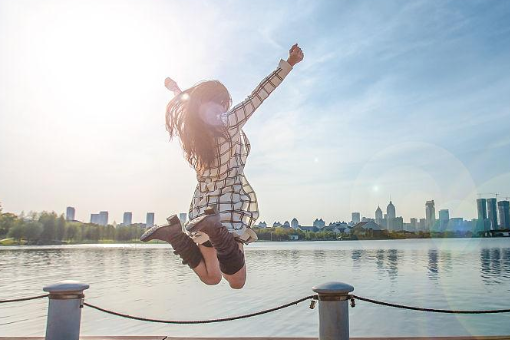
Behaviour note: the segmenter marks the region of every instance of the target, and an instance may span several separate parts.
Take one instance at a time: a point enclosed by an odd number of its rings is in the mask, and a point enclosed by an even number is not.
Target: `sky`
[[[450,209],[450,217],[475,218],[478,193],[487,198],[498,192],[500,200],[510,195],[510,7],[509,1],[488,0],[422,1],[329,1],[121,0],[0,0],[0,199],[4,212],[53,211],[64,213],[67,206],[75,206],[77,220],[89,221],[91,213],[108,210],[111,221],[121,222],[123,211],[133,211],[133,222],[144,222],[146,212],[155,212],[157,223],[162,223],[167,215],[187,211],[196,185],[195,171],[185,162],[178,141],[170,141],[164,125],[165,106],[173,95],[162,86],[166,76],[174,77],[183,89],[205,79],[218,79],[227,86],[235,103],[244,99],[263,78],[276,68],[280,59],[287,59],[289,48],[297,41],[306,55],[243,128],[253,146],[244,172],[259,197],[260,221],[283,223],[296,217],[302,225],[310,225],[318,217],[328,222],[350,220],[352,211],[371,218],[378,205],[385,211],[390,198],[405,221],[425,217],[425,201],[435,199],[437,209]]]

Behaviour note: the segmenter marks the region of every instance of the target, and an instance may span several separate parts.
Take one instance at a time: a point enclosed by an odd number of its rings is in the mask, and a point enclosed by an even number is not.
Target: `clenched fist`
[[[304,55],[301,49],[298,45],[297,43],[293,45],[289,51],[289,56],[287,60],[288,63],[292,66],[302,61],[304,57]]]

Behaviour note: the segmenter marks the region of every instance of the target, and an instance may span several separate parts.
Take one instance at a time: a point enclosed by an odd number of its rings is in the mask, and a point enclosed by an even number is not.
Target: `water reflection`
[[[395,249],[390,249],[387,256],[389,270],[388,271],[390,279],[394,280],[397,278],[398,274],[398,264],[399,258],[398,251]]]
[[[428,277],[432,280],[437,280],[439,271],[438,266],[438,253],[437,249],[430,249],[428,252]]]
[[[505,249],[497,248],[484,248],[480,250],[480,262],[481,276],[485,284],[490,285],[500,284],[504,280],[510,278],[510,249],[506,248]]]

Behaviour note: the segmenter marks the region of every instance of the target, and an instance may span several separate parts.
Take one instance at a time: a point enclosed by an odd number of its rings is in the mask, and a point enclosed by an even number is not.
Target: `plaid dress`
[[[251,229],[259,216],[258,206],[256,194],[244,174],[244,168],[251,148],[250,143],[242,127],[261,104],[278,86],[293,68],[287,61],[280,60],[278,67],[262,81],[248,97],[229,111],[223,114],[221,118],[227,129],[229,138],[218,137],[216,140],[218,147],[215,165],[201,173],[197,173],[197,184],[189,210],[189,220],[186,225],[192,223],[194,219],[203,215],[206,208],[213,205],[219,213],[222,223],[237,237],[246,243],[257,241],[257,236]],[[189,235],[200,245],[208,240],[208,235],[198,232]]]

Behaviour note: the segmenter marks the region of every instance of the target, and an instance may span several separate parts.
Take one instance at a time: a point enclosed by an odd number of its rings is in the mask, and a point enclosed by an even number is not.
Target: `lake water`
[[[311,286],[330,281],[341,281],[354,285],[356,295],[398,303],[418,306],[453,309],[495,309],[510,308],[510,239],[456,239],[377,241],[255,243],[246,247],[248,282],[243,290],[232,290],[225,281],[216,286],[204,286],[189,268],[182,264],[167,245],[93,245],[26,247],[0,247],[0,300],[43,294],[42,287],[67,279],[78,280],[91,286],[85,293],[87,302],[109,309],[137,316],[165,319],[203,319],[231,316],[273,307],[312,294]],[[169,325],[148,323],[120,318],[83,307],[81,335],[156,335],[179,336],[287,336],[312,337],[318,335],[318,309],[310,310],[308,301],[277,312],[248,319],[208,325]],[[468,335],[510,335],[510,314],[478,315],[454,315],[423,313],[378,306],[358,301],[357,306],[350,309],[350,330],[352,336],[439,336]],[[0,304],[0,336],[45,336],[47,298],[17,303]]]

